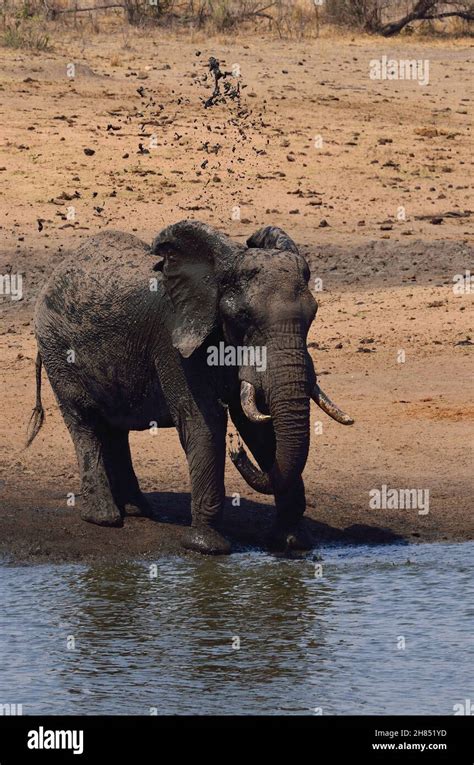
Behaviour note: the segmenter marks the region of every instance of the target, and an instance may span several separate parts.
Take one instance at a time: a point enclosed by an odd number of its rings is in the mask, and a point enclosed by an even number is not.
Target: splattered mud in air
[[[121,34],[58,38],[54,50],[34,54],[2,48],[0,64],[0,113],[4,127],[0,163],[2,181],[0,274],[22,274],[22,294],[0,296],[0,551],[7,559],[28,562],[121,560],[178,553],[184,526],[189,523],[188,469],[175,430],[132,434],[132,452],[140,485],[155,506],[155,519],[128,518],[122,529],[99,528],[80,522],[78,507],[67,504],[71,493],[81,502],[75,454],[49,384],[43,379],[46,425],[28,451],[23,450],[28,420],[34,403],[33,305],[42,285],[55,266],[85,238],[105,228],[134,232],[149,244],[164,226],[184,218],[197,218],[225,232],[242,245],[261,225],[279,225],[293,238],[311,266],[311,286],[320,306],[307,345],[323,388],[356,420],[352,428],[342,428],[312,408],[310,453],[305,471],[308,530],[315,542],[380,543],[473,539],[472,463],[467,452],[474,414],[472,405],[473,335],[471,269],[473,264],[468,102],[469,52],[465,41],[394,40],[389,43],[395,56],[430,60],[430,83],[370,80],[368,63],[386,53],[386,42],[375,38],[293,41],[257,38],[174,38],[166,32],[140,33],[131,30],[125,43]],[[227,502],[225,528],[235,551],[263,549],[273,514],[269,499],[251,491],[229,461],[226,470]],[[372,490],[387,498],[390,489],[429,490],[429,512],[370,502]],[[75,62],[75,77],[67,76],[69,62]],[[241,507],[232,505],[233,494],[241,495]]]

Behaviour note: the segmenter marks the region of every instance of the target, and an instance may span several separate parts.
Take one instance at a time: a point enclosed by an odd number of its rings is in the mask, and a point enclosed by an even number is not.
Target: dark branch
[[[460,11],[444,12],[437,14],[424,16],[423,19],[429,20],[433,20],[451,17],[459,17],[465,20],[474,21],[474,11],[466,11],[458,10]]]
[[[436,13],[435,11],[438,4],[438,0],[418,0],[412,12],[396,22],[392,22],[379,27],[376,31],[387,37],[392,36],[398,33],[407,25],[413,21],[433,20],[451,17],[458,17],[470,21],[474,21],[474,12],[462,10]]]
[[[412,11],[400,20],[383,25],[377,31],[381,33],[384,36],[391,36],[398,33],[408,24],[413,21],[421,18],[434,9],[438,0],[418,0],[418,1]]]

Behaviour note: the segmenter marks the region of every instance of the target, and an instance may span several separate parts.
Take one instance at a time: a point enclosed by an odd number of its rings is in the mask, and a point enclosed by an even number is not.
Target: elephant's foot
[[[81,517],[84,521],[98,525],[105,526],[110,526],[121,527],[123,523],[122,515],[118,507],[111,501],[105,501],[89,500],[85,497],[83,508],[81,512]]]
[[[129,516],[133,516],[152,517],[154,514],[154,510],[152,505],[141,491],[137,496],[124,502],[121,506],[124,515]]]
[[[216,530],[208,526],[201,526],[197,527],[191,526],[185,532],[181,542],[182,546],[186,549],[209,555],[214,555],[229,554],[231,551],[230,543]]]
[[[271,550],[284,552],[293,551],[305,552],[313,549],[314,543],[310,535],[302,523],[291,529],[281,527],[277,524],[272,530],[268,538],[268,545]]]

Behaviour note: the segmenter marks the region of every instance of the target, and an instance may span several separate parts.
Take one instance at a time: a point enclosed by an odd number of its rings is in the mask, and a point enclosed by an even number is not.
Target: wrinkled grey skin
[[[309,449],[309,399],[316,378],[306,345],[307,332],[318,308],[308,288],[309,267],[290,238],[278,228],[268,227],[251,236],[246,247],[235,243],[206,224],[185,220],[161,231],[151,248],[134,236],[108,230],[83,242],[75,254],[55,271],[40,294],[35,312],[35,329],[39,352],[75,446],[82,480],[82,519],[102,525],[121,526],[125,514],[149,514],[148,502],[140,491],[132,465],[128,440],[129,431],[150,429],[150,424],[177,429],[188,463],[191,483],[192,525],[185,534],[184,547],[206,553],[228,553],[231,547],[220,531],[225,494],[224,475],[227,411],[261,469],[270,473],[275,496],[276,520],[271,540],[274,547],[308,547],[300,522],[306,506],[302,475]],[[207,348],[223,340],[227,344],[267,347],[267,370],[259,373],[255,367],[209,367]],[[271,422],[253,423],[243,413],[238,392],[242,379],[254,384],[259,411],[272,414]],[[150,279],[157,281],[157,288],[150,290]],[[76,360],[67,361],[71,350]],[[154,442],[159,450],[159,434]]]

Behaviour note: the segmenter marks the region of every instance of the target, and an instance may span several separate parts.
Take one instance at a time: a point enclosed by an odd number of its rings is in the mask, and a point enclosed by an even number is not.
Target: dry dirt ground
[[[204,220],[242,241],[258,227],[271,223],[285,228],[311,262],[320,309],[308,342],[325,390],[357,420],[352,429],[339,426],[315,409],[312,413],[312,442],[305,474],[308,501],[307,524],[317,541],[379,542],[394,540],[468,539],[473,537],[472,491],[473,283],[455,295],[452,278],[472,268],[472,158],[469,41],[424,42],[339,38],[294,43],[266,38],[208,39],[116,31],[113,35],[86,37],[62,34],[53,52],[37,54],[0,49],[1,174],[1,233],[0,272],[23,275],[23,299],[0,298],[1,397],[0,402],[0,552],[14,560],[33,561],[150,555],[178,550],[183,524],[190,522],[187,468],[175,431],[132,434],[135,468],[145,491],[153,493],[157,520],[128,519],[123,529],[103,529],[83,523],[66,502],[67,493],[80,491],[73,448],[46,379],[42,383],[47,422],[31,448],[23,450],[27,424],[34,401],[34,341],[31,322],[35,298],[42,283],[61,258],[87,236],[107,227],[136,233],[148,242],[164,225],[188,217]],[[273,513],[267,498],[252,493],[229,462],[226,494],[241,493],[241,508],[228,502],[226,528],[235,545],[261,545]],[[383,55],[430,60],[430,85],[409,81],[372,81],[368,62]],[[218,57],[224,69],[241,66],[242,99],[203,108],[213,83],[203,81],[209,56]],[[369,509],[369,490],[382,487],[429,489],[430,511]]]

